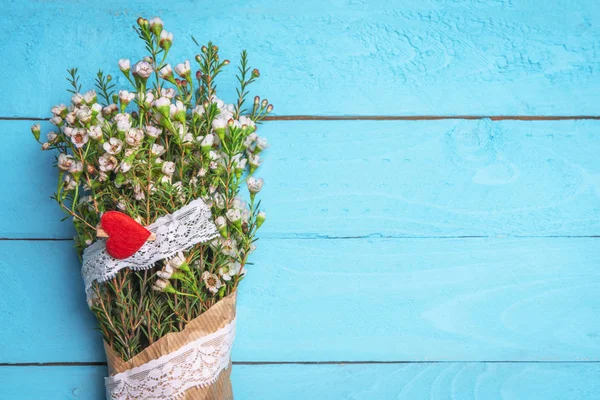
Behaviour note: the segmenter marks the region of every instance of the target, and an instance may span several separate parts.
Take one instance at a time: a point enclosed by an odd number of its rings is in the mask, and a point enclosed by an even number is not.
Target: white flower
[[[170,48],[173,41],[173,34],[164,30],[160,33],[159,46],[162,48],[166,50]]]
[[[247,187],[251,194],[255,194],[259,192],[262,188],[265,181],[261,178],[257,178],[250,176],[252,177],[248,177],[247,182]]]
[[[86,104],[90,105],[96,102],[97,96],[96,91],[94,90],[90,90],[83,95],[83,99]]]
[[[167,288],[171,286],[169,282],[167,280],[161,279],[157,279],[153,285],[152,284],[152,289],[156,291],[160,291],[162,292],[166,290]]]
[[[164,174],[170,176],[172,176],[175,171],[175,163],[174,163],[170,161],[165,161],[167,162],[164,162],[161,169]]]
[[[204,168],[202,168],[198,171],[197,176],[200,177],[205,177],[208,171]]]
[[[180,101],[178,99],[175,104],[170,104],[170,116],[176,120],[183,122],[185,121],[186,109],[185,105]]]
[[[126,113],[122,113],[115,115],[115,117],[114,118],[117,124],[117,130],[121,132],[125,132],[131,128],[132,124],[130,117],[130,115]]]
[[[81,105],[83,101],[83,97],[81,94],[77,93],[74,93],[71,99],[73,105],[77,106]]]
[[[71,140],[75,146],[76,148],[80,148],[84,146],[88,141],[88,136],[87,132],[83,129],[79,128],[75,129],[74,129],[73,133],[71,136]]]
[[[230,209],[226,212],[226,216],[229,221],[234,224],[237,224],[241,222],[241,218],[242,218],[240,209]]]
[[[173,273],[175,272],[173,268],[168,264],[164,266],[162,270],[157,272],[157,277],[158,275],[160,279],[167,280],[171,278]]]
[[[221,245],[221,252],[224,254],[235,258],[237,255],[237,243],[235,239],[222,239],[220,243]]]
[[[254,121],[250,118],[246,116],[240,116],[239,119],[240,124],[243,126],[245,125],[253,130],[255,129],[255,125]]]
[[[100,114],[102,110],[103,109],[101,104],[97,103],[94,103],[91,107],[92,114],[93,116],[102,115]]]
[[[61,116],[67,109],[65,105],[64,104],[60,104],[53,107],[52,106],[51,112],[56,116]]]
[[[174,68],[175,72],[180,76],[183,78],[185,78],[189,77],[191,69],[189,60],[187,60],[183,63],[177,64]]]
[[[202,139],[201,143],[201,147],[206,150],[207,150],[213,147],[215,139],[214,135],[212,134],[208,134]]]
[[[145,199],[145,194],[142,188],[139,184],[135,184],[133,188],[134,192],[134,198],[139,201],[141,201]]]
[[[165,151],[165,147],[159,144],[155,143],[154,143],[151,148],[151,153],[156,156],[158,156],[162,155]]]
[[[154,71],[152,67],[148,62],[144,61],[140,61],[134,65],[133,68],[132,73],[141,77],[145,79],[147,79],[153,72]]]
[[[86,124],[90,122],[92,117],[92,112],[90,108],[86,107],[79,109],[76,114],[77,119],[83,123],[84,124]]]
[[[158,110],[164,117],[168,117],[170,113],[170,109],[171,101],[168,97],[160,97],[154,101],[153,106],[158,109]]]
[[[119,69],[124,73],[128,73],[130,69],[130,60],[128,59],[120,59],[118,62]]]
[[[124,173],[127,173],[132,167],[132,165],[125,160],[123,160],[120,165],[120,171]]]
[[[162,132],[162,130],[161,128],[150,125],[146,125],[146,132],[150,137],[155,138],[159,136]]]
[[[54,143],[58,137],[57,133],[52,131],[47,134],[47,139],[49,143]]]
[[[218,152],[214,151],[211,150],[209,153],[209,158],[214,161],[219,160],[220,158],[220,154]]]
[[[172,177],[167,175],[163,175],[160,180],[160,183],[163,184],[171,184],[172,180]]]
[[[261,211],[257,214],[256,219],[256,223],[258,228],[265,222],[266,218],[266,213],[263,211]]]
[[[144,133],[142,129],[138,128],[130,128],[126,133],[125,137],[126,143],[130,146],[134,147],[138,147],[141,143],[143,139],[144,135]]]
[[[257,168],[261,165],[262,161],[260,160],[260,156],[256,154],[249,154],[248,157],[248,162],[250,165],[250,172],[252,173]]]
[[[175,269],[179,269],[186,260],[184,255],[183,252],[178,252],[174,257],[169,260],[169,265],[170,265]]]
[[[123,146],[123,142],[122,141],[114,137],[109,139],[109,141],[104,143],[103,146],[104,150],[108,153],[114,155],[119,154],[121,151]]]
[[[145,93],[141,92],[139,93],[138,94],[138,100],[145,105],[145,106],[150,107],[154,100],[154,96],[152,92],[149,92]]]
[[[219,130],[224,129],[227,127],[228,121],[227,119],[221,118],[217,118],[212,121],[212,127],[215,131]]]
[[[64,179],[64,183],[65,183],[64,189],[68,191],[70,190],[74,190],[77,186],[77,184],[70,175],[65,175]]]
[[[80,161],[74,161],[71,165],[69,169],[69,171],[71,174],[75,174],[83,172],[83,163]]]
[[[76,112],[74,111],[72,111],[66,114],[65,119],[69,124],[74,125],[76,122]],[[56,118],[58,117],[54,117],[52,118]],[[52,122],[52,119],[51,120]]]
[[[164,25],[162,19],[158,17],[155,17],[149,20],[149,24],[150,28],[155,35],[160,35],[163,29]]]
[[[118,111],[118,108],[116,104],[110,104],[102,109],[102,113],[105,117],[110,115]]]
[[[216,207],[220,209],[224,209],[225,207],[225,200],[224,196],[220,193],[215,193],[214,196],[214,203]]]
[[[269,147],[269,145],[265,137],[260,137],[256,139],[256,151],[259,152]]]
[[[226,219],[222,216],[220,216],[215,219],[215,224],[218,229],[220,229],[226,226]]]
[[[247,148],[251,148],[257,138],[257,136],[255,133],[251,133],[253,134],[248,135],[245,140],[243,144],[244,147]]]
[[[105,172],[114,170],[118,163],[117,159],[112,155],[106,154],[105,154],[100,157],[99,157],[98,161],[100,166],[100,170]]]
[[[224,281],[230,281],[231,279],[230,271],[228,266],[223,266],[225,267],[220,267],[218,271]]]
[[[102,138],[102,129],[97,125],[92,125],[89,129],[88,133],[91,139],[98,140]]]
[[[54,125],[56,126],[60,126],[63,124],[63,120],[61,117],[54,115],[56,116],[51,117],[49,121]]]
[[[210,292],[214,294],[218,292],[222,285],[222,283],[219,278],[216,274],[213,274],[207,271],[203,271],[202,278],[207,288]]]
[[[159,74],[161,78],[165,79],[168,77],[172,77],[173,75],[173,71],[171,66],[169,65],[171,64],[166,64],[164,67],[159,70]]]
[[[125,90],[120,90],[118,96],[122,104],[129,104],[135,97],[135,93],[130,93],[129,91]]]
[[[72,156],[67,154],[61,153],[58,158],[58,168],[64,171],[68,171],[70,168],[74,161]]]
[[[170,99],[172,99],[175,97],[176,93],[175,89],[173,88],[166,88],[161,89],[161,96],[166,97]]]
[[[123,200],[119,200],[117,203],[117,208],[121,210],[122,211],[126,211],[127,207],[127,205],[125,201]]]

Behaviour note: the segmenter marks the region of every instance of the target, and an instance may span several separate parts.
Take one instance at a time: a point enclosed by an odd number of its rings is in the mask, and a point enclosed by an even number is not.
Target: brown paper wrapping
[[[112,376],[141,365],[177,350],[192,341],[215,332],[230,323],[236,317],[236,301],[237,291],[219,301],[207,311],[187,324],[181,332],[169,333],[126,362],[105,342],[104,346],[107,358],[109,373]],[[196,387],[186,390],[185,395],[177,399],[188,400],[233,400],[233,395],[230,377],[231,371],[231,361],[229,367],[220,373],[218,378],[214,383],[203,388]]]

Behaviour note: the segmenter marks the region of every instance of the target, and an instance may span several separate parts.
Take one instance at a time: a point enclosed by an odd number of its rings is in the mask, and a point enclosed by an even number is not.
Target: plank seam
[[[313,235],[311,236],[292,236],[270,237],[263,237],[262,240],[353,240],[376,239],[448,239],[448,240],[455,239],[595,239],[600,238],[600,235],[510,235],[486,235],[442,236],[412,236],[390,235],[375,235],[353,236],[339,236]],[[72,241],[72,238],[15,238],[3,237],[0,241]]]
[[[442,361],[233,361],[232,365],[379,365],[392,364],[396,365],[401,364],[452,364],[456,363],[475,364],[575,364],[595,364],[600,362],[596,360],[581,360],[559,361],[521,360],[517,361],[498,360],[486,361],[454,361],[444,360]],[[66,367],[89,366],[107,366],[107,362],[48,362],[46,363],[0,363],[0,367]]]
[[[354,120],[359,121],[419,121],[442,120],[475,120],[488,119],[494,121],[514,120],[521,121],[549,121],[572,120],[600,120],[600,116],[592,115],[575,115],[553,116],[504,115],[457,115],[441,116],[435,115],[393,116],[371,115],[330,116],[306,115],[282,115],[280,116],[269,116],[264,118],[265,121],[350,121]],[[36,117],[0,117],[0,121],[4,120],[11,121],[48,121],[50,118]]]

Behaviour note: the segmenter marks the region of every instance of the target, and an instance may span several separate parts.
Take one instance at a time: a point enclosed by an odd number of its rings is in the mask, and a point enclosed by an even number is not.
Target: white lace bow
[[[218,235],[218,231],[212,220],[210,209],[201,199],[196,199],[172,214],[165,215],[146,228],[156,234],[156,241],[148,241],[132,256],[121,260],[111,257],[106,250],[106,239],[99,239],[83,251],[83,259],[82,272],[88,303],[94,296],[92,286],[93,282],[104,282],[114,277],[119,270],[126,268],[133,270],[143,270],[152,268],[157,261],[174,256],[179,252],[187,249],[200,242],[207,242]]]
[[[186,391],[194,387],[205,387],[214,383],[221,372],[229,367],[231,350],[235,336],[235,319],[212,334],[198,338],[175,351],[140,366],[128,370],[105,379],[108,400],[165,400],[177,399],[184,395]]]

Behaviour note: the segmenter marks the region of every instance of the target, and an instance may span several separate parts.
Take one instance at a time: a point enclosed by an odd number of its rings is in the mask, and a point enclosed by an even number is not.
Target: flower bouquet
[[[119,61],[119,69],[132,87],[117,92],[112,76],[98,71],[95,89],[82,93],[76,68],[69,71],[72,96],[70,106],[60,105],[53,107],[50,122],[57,127],[41,143],[39,123],[31,128],[43,150],[57,150],[58,186],[53,198],[72,220],[76,231],[75,245],[80,256],[87,300],[103,335],[110,375],[105,382],[108,399],[233,399],[230,378],[230,352],[235,333],[236,288],[244,276],[249,254],[253,251],[256,233],[266,218],[255,198],[264,183],[252,175],[261,163],[261,153],[267,146],[266,140],[256,135],[256,126],[274,107],[257,96],[246,111],[247,87],[259,77],[258,70],[249,68],[246,51],[242,52],[237,77],[239,84],[235,104],[226,104],[216,96],[216,79],[230,61],[220,60],[217,45],[200,46],[195,59],[198,66],[194,75],[189,60],[172,67],[166,61],[174,36],[165,30],[161,20],[139,18],[134,27],[148,54],[132,66],[126,58]],[[249,189],[249,203],[239,197],[242,185]]]

